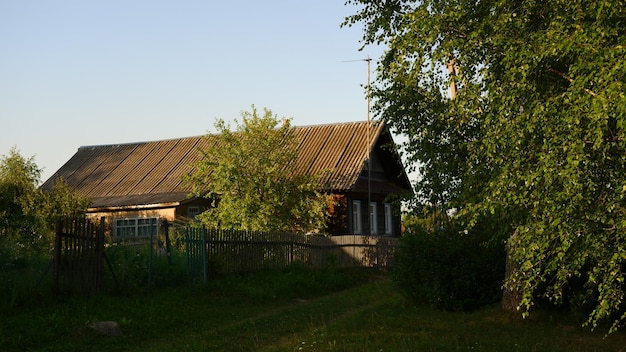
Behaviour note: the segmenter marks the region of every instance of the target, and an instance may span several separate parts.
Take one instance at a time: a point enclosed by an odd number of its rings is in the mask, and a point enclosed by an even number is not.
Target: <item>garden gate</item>
[[[53,282],[53,288],[56,292],[65,291],[78,291],[88,293],[96,293],[101,290],[103,278],[103,264],[107,263],[115,280],[115,277],[104,250],[104,217],[102,217],[98,225],[85,218],[68,218],[58,221],[56,228],[53,263],[54,267]]]

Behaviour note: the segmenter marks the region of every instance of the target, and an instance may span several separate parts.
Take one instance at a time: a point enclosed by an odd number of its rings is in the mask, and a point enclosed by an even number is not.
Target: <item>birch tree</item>
[[[421,166],[420,197],[444,210],[454,208],[467,217],[486,216],[510,230],[507,245],[512,264],[519,269],[507,279],[506,286],[519,294],[518,308],[527,313],[540,295],[560,304],[565,300],[592,303],[588,321],[594,327],[603,319],[613,319],[613,330],[626,320],[623,307],[626,254],[626,142],[625,138],[626,118],[626,2],[619,0],[557,0],[553,1],[449,0],[401,1],[347,0],[348,5],[359,5],[356,13],[346,19],[344,25],[364,24],[363,44],[385,44],[388,49],[380,59],[373,94],[376,112],[394,128],[408,137],[405,149],[411,159]],[[451,81],[456,85],[456,99],[450,99],[448,91]],[[575,293],[565,288],[574,281],[583,282]],[[446,64],[455,62],[455,70],[448,71]]]

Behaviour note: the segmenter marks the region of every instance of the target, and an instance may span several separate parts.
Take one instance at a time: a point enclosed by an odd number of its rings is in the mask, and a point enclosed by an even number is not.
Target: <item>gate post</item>
[[[152,268],[153,254],[154,248],[153,250],[154,238],[155,234],[156,230],[155,230],[157,226],[156,219],[152,218],[149,220],[150,230],[149,255],[148,258],[148,280],[147,284],[149,288],[151,286],[152,278]]]
[[[53,287],[53,291],[58,294],[59,290],[59,287],[61,259],[62,247],[61,249],[62,243],[62,219],[58,219],[56,225],[55,237],[54,252],[54,259],[53,257],[54,264]]]
[[[185,253],[187,268],[188,275],[190,276],[192,275],[191,262],[191,252],[190,254],[191,248],[191,241],[190,235],[191,237],[190,230],[191,232],[190,225],[186,225],[185,230]]]
[[[202,233],[202,239],[201,237],[202,245],[202,257],[203,273],[203,277],[204,283],[206,286],[208,280],[207,275],[207,264],[208,266],[207,259],[207,246],[208,246],[206,233],[207,231],[203,226]]]
[[[104,247],[105,218],[106,217],[101,217],[99,226],[96,230],[96,238],[95,243],[96,247],[95,252],[95,289],[94,287],[96,293],[100,292],[102,286],[103,276]]]
[[[171,250],[171,244],[169,236],[169,224],[167,220],[168,219],[164,219],[161,224],[161,226],[163,229],[163,233],[165,238],[166,250],[166,254],[168,262],[169,267],[170,266],[172,265]]]

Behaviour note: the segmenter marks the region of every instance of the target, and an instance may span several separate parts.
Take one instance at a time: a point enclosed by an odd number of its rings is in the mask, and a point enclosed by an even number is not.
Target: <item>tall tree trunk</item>
[[[519,266],[512,262],[510,255],[507,252],[505,275],[505,284],[503,289],[503,293],[502,297],[501,306],[504,310],[511,311],[516,311],[518,308],[521,301],[521,297],[518,291],[515,289],[510,288],[507,284],[508,280],[512,274],[516,272],[519,268]]]
[[[511,245],[507,244],[506,249],[506,257],[505,276],[505,280],[503,288],[503,294],[501,303],[501,307],[505,310],[510,311],[516,311],[521,303],[521,296],[517,290],[517,289],[512,288],[507,284],[510,278],[513,274],[519,270],[519,265],[513,262],[511,258],[510,251],[510,246]],[[509,240],[509,244],[512,239],[517,235],[517,229],[513,234]]]

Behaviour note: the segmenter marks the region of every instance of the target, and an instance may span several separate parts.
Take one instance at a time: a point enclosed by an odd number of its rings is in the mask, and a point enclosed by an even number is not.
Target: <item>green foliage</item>
[[[41,171],[36,165],[33,158],[25,159],[14,147],[7,156],[3,156],[0,162],[0,250],[5,252],[11,258],[17,258],[26,253],[36,246],[45,231],[45,218],[43,217],[41,203],[42,195],[37,186],[39,184]]]
[[[13,309],[17,307],[41,303],[40,300],[41,296],[49,294],[52,280],[52,264],[50,256],[46,254],[29,253],[27,257],[23,256],[15,257],[15,253],[0,253],[0,290],[0,311]],[[13,260],[3,256],[4,255],[14,255]],[[47,276],[42,276],[48,268],[49,271]]]
[[[316,192],[318,176],[295,173],[295,163],[298,151],[298,143],[287,120],[281,125],[277,117],[266,108],[261,116],[253,105],[252,112],[241,112],[242,122],[238,122],[234,132],[221,118],[215,124],[219,134],[207,136],[208,147],[202,151],[203,158],[194,165],[195,171],[185,180],[192,186],[194,195],[206,197],[215,201],[214,207],[197,216],[207,227],[256,231],[296,231],[302,233],[318,229],[323,229],[328,197]]]
[[[140,291],[148,286],[148,276],[151,268],[151,286],[159,288],[168,287],[173,287],[190,283],[185,253],[174,249],[169,260],[166,254],[155,247],[150,260],[150,248],[149,243],[141,243],[130,245],[115,243],[106,244],[105,252],[113,273],[107,267],[104,272],[105,285],[108,292],[129,294]]]
[[[407,232],[401,239],[401,244],[396,254],[396,264],[393,271],[395,281],[409,297],[418,302],[426,302],[438,309],[450,311],[462,311],[473,310],[485,305],[496,302],[501,296],[501,288],[504,278],[505,251],[503,243],[491,240],[491,234],[484,230],[480,233],[476,228],[466,234],[457,230],[449,222],[447,228],[440,227],[431,232],[418,226],[407,228]]]
[[[45,191],[43,195],[45,214],[50,224],[55,220],[66,217],[83,217],[91,201],[87,198],[73,191],[61,177],[50,190]]]
[[[520,293],[522,311],[528,312],[539,294],[559,304],[571,280],[584,280],[583,288],[596,303],[588,321],[593,327],[605,318],[614,319],[613,330],[626,320],[623,310],[626,257],[626,176],[625,172],[626,152],[626,45],[626,4],[623,0],[527,1],[490,0],[477,2],[436,0],[379,2],[372,0],[351,0],[347,3],[361,5],[357,13],[347,18],[344,25],[365,24],[363,44],[384,43],[389,47],[379,63],[379,80],[373,90],[376,111],[399,132],[408,135],[406,150],[412,161],[419,162],[422,179],[418,186],[421,200],[445,210],[453,208],[477,216],[489,217],[511,229],[508,249],[512,260],[519,269],[508,280],[507,287]],[[459,90],[456,99],[449,99],[446,90],[454,82]]]
[[[32,157],[27,159],[20,155],[14,147],[9,153],[0,160],[0,266],[22,260],[24,256],[35,255],[50,249],[52,245],[54,224],[57,219],[63,216],[79,216],[84,214],[89,204],[88,200],[76,194],[60,179],[51,190],[44,192],[39,187],[41,171],[36,165]]]

